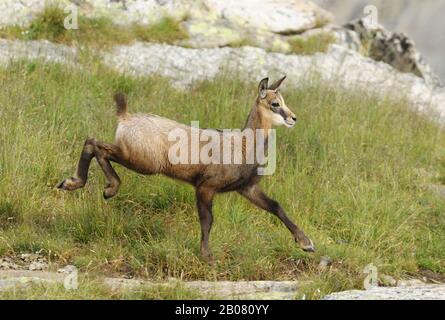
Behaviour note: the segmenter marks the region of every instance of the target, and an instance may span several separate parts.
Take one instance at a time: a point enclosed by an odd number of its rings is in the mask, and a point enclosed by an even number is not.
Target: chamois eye
[[[279,103],[278,102],[274,102],[270,105],[273,105],[271,106],[275,108],[279,107]]]

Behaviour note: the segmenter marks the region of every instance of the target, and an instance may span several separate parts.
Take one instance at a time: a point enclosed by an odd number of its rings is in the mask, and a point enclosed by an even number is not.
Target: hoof
[[[118,188],[113,188],[109,187],[111,188],[106,188],[103,193],[103,196],[105,200],[107,200],[115,196],[118,192]]]
[[[73,191],[77,189],[82,188],[84,185],[79,179],[75,178],[68,178],[59,183],[56,187],[62,190]]]
[[[116,193],[113,193],[105,191],[103,193],[103,198],[106,200],[110,199],[116,195]]]
[[[208,264],[211,265],[215,264],[214,263],[213,255],[210,252],[206,251],[201,251],[201,255],[202,259]]]
[[[203,256],[203,259],[208,265],[213,266],[214,264],[214,260],[212,255],[206,255],[208,256]]]
[[[306,237],[301,240],[300,241],[296,240],[299,244],[300,248],[305,252],[315,253],[315,246],[312,240]]]
[[[307,246],[303,246],[301,247],[304,252],[314,253],[315,251],[315,247],[313,243],[312,242],[311,240],[311,244]]]
[[[64,189],[64,184],[66,180],[63,180],[63,181],[58,184],[57,184],[56,188],[59,189]]]

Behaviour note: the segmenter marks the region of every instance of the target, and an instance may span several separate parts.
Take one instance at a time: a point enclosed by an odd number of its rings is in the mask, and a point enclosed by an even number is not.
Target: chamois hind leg
[[[271,213],[278,217],[285,225],[293,235],[296,242],[298,242],[301,248],[305,251],[310,252],[314,252],[315,248],[313,243],[296,224],[294,224],[286,214],[284,210],[278,202],[268,197],[261,189],[258,185],[254,185],[240,190],[238,192],[258,207]]]
[[[117,194],[120,183],[120,179],[111,165],[109,160],[120,162],[121,154],[119,147],[114,145],[101,142],[93,138],[88,138],[85,142],[80,158],[76,172],[73,177],[66,179],[60,183],[57,187],[64,190],[72,191],[83,187],[87,182],[89,167],[94,156],[104,173],[106,178],[106,184],[104,192],[104,198],[107,199],[112,197]]]
[[[212,257],[209,248],[209,236],[213,221],[212,207],[212,203],[215,192],[212,190],[204,188],[197,188],[196,191],[197,205],[199,216],[201,228],[201,255],[207,262],[211,263]]]

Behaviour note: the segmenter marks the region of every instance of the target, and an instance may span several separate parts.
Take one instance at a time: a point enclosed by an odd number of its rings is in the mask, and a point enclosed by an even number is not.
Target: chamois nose
[[[294,116],[293,115],[292,120],[296,122],[297,120],[296,116]]]

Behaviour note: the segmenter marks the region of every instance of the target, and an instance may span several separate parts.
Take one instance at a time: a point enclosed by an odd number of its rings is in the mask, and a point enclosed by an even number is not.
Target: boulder
[[[409,102],[414,109],[427,114],[445,124],[445,89],[433,87],[423,79],[409,73],[402,73],[389,65],[363,56],[355,51],[336,44],[332,45],[326,53],[318,53],[311,56],[301,56],[267,52],[263,49],[251,47],[229,48],[194,49],[168,45],[137,42],[130,45],[117,46],[100,54],[105,65],[120,72],[136,76],[145,76],[158,75],[168,78],[177,88],[186,89],[201,81],[214,78],[221,73],[236,74],[249,81],[256,81],[265,75],[276,77],[287,74],[288,80],[284,86],[298,86],[309,84],[314,79],[339,90],[353,91],[357,89],[398,100],[403,99]],[[76,65],[77,50],[68,46],[52,44],[46,41],[33,41],[29,42],[0,40],[0,63],[6,64],[13,60],[28,59],[41,59],[48,61]]]
[[[329,295],[322,298],[325,300],[445,300],[445,285],[420,284],[415,285],[394,287],[374,287],[369,290],[353,290],[335,293]]]
[[[333,20],[332,15],[311,2],[303,0],[248,0],[244,1],[234,0],[227,0],[223,1],[217,0],[205,0],[204,2],[209,9],[217,14],[218,18],[230,21],[232,24],[249,29],[258,29],[269,32],[288,35],[289,34],[296,34],[315,27],[324,25]]]
[[[139,42],[129,46],[117,46],[112,50],[103,54],[104,63],[110,67],[120,71],[138,76],[148,76],[156,74],[169,78],[173,84],[179,88],[187,88],[200,81],[213,78],[222,72],[235,73],[248,80],[255,81],[266,75],[277,77],[283,74],[288,74],[287,86],[300,86],[304,83],[309,84],[315,73],[317,79],[329,85],[342,90],[354,90],[358,89],[397,100],[405,99],[417,110],[427,113],[442,123],[445,119],[445,89],[431,86],[423,79],[408,73],[402,73],[385,63],[375,61],[340,45],[333,44],[326,53],[319,53],[309,56],[288,55],[268,52],[262,49],[252,47],[230,48],[192,49],[166,45],[142,43]]]
[[[53,2],[58,4],[61,8],[65,8],[69,5],[76,5],[80,14],[89,17],[108,17],[117,25],[127,26],[132,24],[147,25],[154,24],[164,17],[169,17],[180,22],[189,37],[177,44],[194,48],[212,48],[216,47],[250,45],[259,47],[272,51],[288,53],[291,49],[286,36],[300,33],[324,25],[334,19],[331,15],[310,1],[304,0],[256,0],[240,1],[230,0],[226,1],[208,0],[189,1],[185,0],[59,0]],[[23,0],[19,2],[12,0],[3,0],[0,4],[0,26],[15,25],[27,26],[35,15],[44,9],[46,0]]]
[[[413,40],[403,33],[391,32],[379,25],[375,26],[369,24],[366,19],[359,19],[347,23],[344,27],[349,30],[356,32],[361,40],[363,47],[367,49],[364,54],[377,61],[382,61],[392,66],[402,72],[411,73],[423,78],[430,86],[442,86],[438,77],[424,60],[417,49]]]

